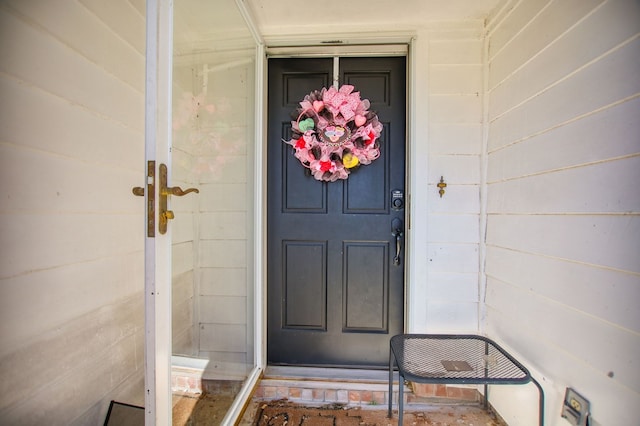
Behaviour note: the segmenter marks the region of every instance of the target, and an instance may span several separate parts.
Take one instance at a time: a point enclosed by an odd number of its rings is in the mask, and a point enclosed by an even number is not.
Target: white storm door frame
[[[172,421],[171,369],[172,336],[171,331],[171,225],[163,236],[156,228],[155,237],[145,236],[145,426],[161,426],[170,425]],[[145,171],[149,161],[155,161],[156,187],[155,207],[156,219],[159,208],[158,186],[159,164],[166,164],[171,177],[171,145],[173,33],[173,0],[146,0],[146,66],[145,89]],[[265,56],[263,42],[242,0],[235,1],[256,42],[256,76],[255,137],[256,145],[255,204],[254,220],[256,227],[255,303],[254,368],[221,424],[233,424],[242,412],[260,378],[265,366],[264,290],[263,235],[264,230],[262,177],[263,173],[262,155],[263,122],[262,118],[264,97],[263,88]],[[150,194],[145,192],[145,202]]]
[[[156,226],[155,237],[145,236],[145,426],[161,426],[170,425],[172,420],[171,385],[170,375],[171,365],[171,229],[164,235],[159,233]],[[159,212],[157,191],[158,185],[158,168],[161,163],[167,164],[170,173],[169,151],[171,142],[171,90],[172,72],[173,0],[146,0],[146,66],[145,89],[145,166],[150,161],[155,161],[156,182],[155,213]],[[150,195],[146,192],[145,199]]]

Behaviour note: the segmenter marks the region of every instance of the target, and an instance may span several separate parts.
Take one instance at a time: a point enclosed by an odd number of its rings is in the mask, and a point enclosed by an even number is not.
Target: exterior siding
[[[427,203],[428,211],[426,216],[428,269],[426,280],[427,292],[427,308],[426,329],[437,332],[477,332],[479,325],[479,264],[478,260],[480,233],[480,155],[482,147],[483,98],[482,93],[482,34],[472,29],[462,29],[454,31],[433,31],[429,34],[428,51],[428,104],[429,118]],[[447,184],[444,196],[440,198],[438,185],[441,175]]]
[[[541,2],[510,2],[491,24],[488,39],[488,133],[486,271],[486,332],[519,354],[543,383],[547,396],[547,424],[563,424],[558,415],[565,387],[573,387],[592,402],[593,424],[634,424],[640,415],[640,370],[637,363],[640,352],[640,313],[636,303],[640,298],[640,193],[636,189],[640,181],[639,60],[640,5],[630,1],[549,1]],[[492,401],[509,424],[536,425],[535,392],[496,389],[492,394]],[[514,399],[528,400],[532,410],[514,410]]]
[[[143,236],[140,232],[143,221],[143,199],[132,196],[131,187],[141,184],[141,166],[144,160],[144,11],[124,0],[105,5],[100,2],[38,2],[3,1],[0,7],[0,167],[1,220],[0,225],[0,339],[0,424],[102,424],[111,399],[142,405],[144,380]]]

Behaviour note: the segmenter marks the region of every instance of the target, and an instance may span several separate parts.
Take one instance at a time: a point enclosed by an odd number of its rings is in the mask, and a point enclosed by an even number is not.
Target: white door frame
[[[407,125],[406,198],[407,202],[406,227],[405,297],[404,306],[405,315],[404,322],[406,332],[425,332],[427,321],[427,311],[426,307],[427,293],[426,279],[428,270],[427,262],[420,260],[427,258],[427,223],[422,218],[427,211],[427,192],[425,188],[428,178],[428,30],[418,30],[405,33],[395,33],[387,35],[383,33],[335,35],[331,35],[331,39],[347,39],[349,44],[329,45],[322,45],[322,35],[271,37],[265,37],[266,53],[269,57],[368,56],[379,56],[399,54],[407,54]],[[266,239],[266,229],[264,229],[262,238]]]

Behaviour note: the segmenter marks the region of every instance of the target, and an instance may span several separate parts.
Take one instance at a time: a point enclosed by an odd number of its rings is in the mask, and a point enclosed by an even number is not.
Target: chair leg
[[[399,378],[398,407],[398,426],[402,426],[403,422],[403,406],[404,400],[403,402],[404,382],[404,378],[403,376],[399,374]]]
[[[531,378],[531,379],[538,389],[539,393],[539,424],[540,426],[544,426],[544,406],[545,404],[544,391],[542,387],[539,382],[532,377]]]
[[[390,347],[389,360],[389,380],[388,403],[388,418],[392,418],[392,403],[393,391],[392,393],[393,385],[393,354],[391,349]]]

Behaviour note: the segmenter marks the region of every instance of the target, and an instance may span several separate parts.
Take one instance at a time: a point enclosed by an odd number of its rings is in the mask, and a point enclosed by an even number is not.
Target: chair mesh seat
[[[491,383],[525,383],[530,381],[530,375],[526,368],[519,363],[493,342],[480,336],[452,335],[411,335],[395,335],[391,340],[391,347],[399,369],[408,381],[439,383],[437,382],[478,384]]]
[[[544,426],[544,390],[524,366],[493,341],[483,336],[475,335],[404,334],[392,336],[390,341],[388,418],[392,418],[393,370],[394,361],[398,368],[399,375],[398,398],[398,424],[403,424],[404,388],[404,380],[420,383],[437,383],[484,385],[485,408],[488,406],[488,385],[497,384],[525,384],[533,381],[539,392],[539,425]]]

